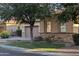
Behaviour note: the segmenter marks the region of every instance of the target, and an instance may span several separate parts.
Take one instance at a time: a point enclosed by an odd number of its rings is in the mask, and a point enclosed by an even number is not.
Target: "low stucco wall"
[[[60,37],[63,42],[61,43],[65,42],[63,43],[67,43],[73,45],[74,45],[73,36],[72,38],[73,33],[40,33],[42,37],[55,36],[55,39],[56,37],[59,41],[58,37],[59,39]]]

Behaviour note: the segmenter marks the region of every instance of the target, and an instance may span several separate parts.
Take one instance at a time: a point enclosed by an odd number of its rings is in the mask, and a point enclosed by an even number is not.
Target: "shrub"
[[[48,43],[52,43],[52,38],[50,37],[45,37],[44,40]]]
[[[36,37],[32,40],[37,41],[43,41],[44,39],[40,36]]]
[[[22,30],[21,29],[17,29],[16,31],[16,35],[21,37],[22,35]]]
[[[4,31],[0,33],[1,38],[9,38],[10,34],[9,32],[5,31]]]
[[[75,44],[75,45],[79,45],[79,34],[74,34],[73,36],[73,40]]]

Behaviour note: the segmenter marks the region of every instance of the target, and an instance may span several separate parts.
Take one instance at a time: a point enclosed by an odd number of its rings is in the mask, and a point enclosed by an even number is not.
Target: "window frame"
[[[61,23],[60,26],[60,32],[67,32],[67,28],[66,23]]]
[[[52,22],[51,21],[48,21],[46,22],[47,26],[46,30],[47,28],[47,32],[51,32],[52,30]]]

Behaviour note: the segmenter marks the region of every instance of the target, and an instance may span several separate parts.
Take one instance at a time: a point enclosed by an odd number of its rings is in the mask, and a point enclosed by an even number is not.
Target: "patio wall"
[[[43,37],[55,36],[55,38],[61,38],[61,39],[63,42],[61,43],[69,43],[70,45],[74,45],[73,38],[72,37],[73,33],[40,33],[42,37]],[[59,40],[60,39],[58,39],[58,40]]]

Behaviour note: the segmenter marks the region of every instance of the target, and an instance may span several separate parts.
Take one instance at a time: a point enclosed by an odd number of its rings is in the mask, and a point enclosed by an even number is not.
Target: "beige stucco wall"
[[[73,33],[73,23],[74,22],[70,21],[66,23],[67,31],[67,32],[72,33]]]
[[[44,21],[41,21],[40,24],[40,33],[44,32]]]
[[[28,24],[21,24],[20,27],[22,30],[22,37],[26,37],[25,32],[25,26],[31,26]],[[35,26],[39,26],[39,33],[40,31],[40,22],[37,22],[33,25]]]
[[[17,27],[17,25],[8,25],[10,26],[6,26],[6,30],[10,32],[12,32],[16,31]]]
[[[52,23],[52,33],[58,33],[60,29],[58,24],[56,20],[53,20]]]
[[[46,18],[44,22],[44,20],[42,21],[40,21],[40,33],[44,33],[45,32],[46,34],[47,30],[47,22],[50,21],[51,23],[51,32],[55,33],[59,32],[59,26],[56,20],[50,18]]]
[[[0,32],[7,30],[6,29],[6,25],[4,24],[0,24]]]
[[[74,34],[66,33],[41,33],[41,36],[44,37],[55,36],[55,38],[59,38],[59,37],[65,42],[69,42],[73,43],[72,36]]]
[[[15,22],[11,20],[12,21],[7,21],[6,24],[6,30],[10,32],[13,32],[17,30],[18,28],[18,24],[15,23],[17,22]],[[31,26],[28,24],[21,24],[20,27],[21,30],[22,28],[22,37],[25,37],[25,26]],[[35,22],[34,26],[37,26],[35,25],[39,26],[39,33],[40,31],[40,22]]]
[[[60,25],[55,19],[47,18],[44,23],[44,21],[41,21],[40,24],[40,29],[41,33],[44,32],[48,31],[47,30],[47,27],[46,22],[50,21],[51,21],[51,31],[52,33],[56,33],[61,32]],[[73,23],[74,25],[73,21],[68,21],[70,22],[66,22],[66,32],[69,33],[73,33]]]
[[[45,27],[43,27],[47,25],[43,24],[45,22],[41,22],[41,27],[42,29],[40,30],[43,30],[43,32],[42,31],[41,36],[45,37],[49,37],[47,36],[52,35],[50,36],[55,35],[57,37],[61,37],[63,41],[72,43],[73,44],[74,44],[72,36],[73,34],[73,22],[72,21],[66,22],[66,30],[67,32],[66,33],[62,33],[60,30],[60,26],[56,20],[51,19],[50,20],[48,19],[49,22],[51,20],[52,24],[51,28],[52,26],[52,31],[48,33],[49,32],[44,32],[44,28],[45,29],[48,29]],[[42,26],[42,25],[43,25],[44,26]]]

